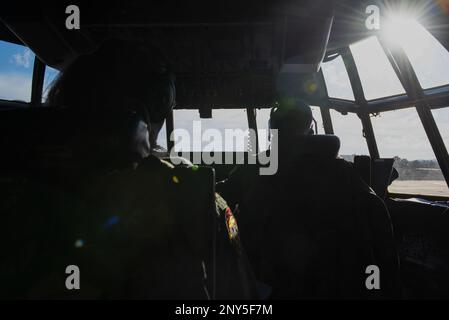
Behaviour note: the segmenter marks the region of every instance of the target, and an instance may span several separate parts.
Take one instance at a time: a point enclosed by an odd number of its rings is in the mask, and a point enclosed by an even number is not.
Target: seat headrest
[[[297,144],[296,148],[300,155],[315,156],[321,156],[333,158],[337,158],[340,148],[340,140],[337,136],[333,135],[302,135],[297,137]]]

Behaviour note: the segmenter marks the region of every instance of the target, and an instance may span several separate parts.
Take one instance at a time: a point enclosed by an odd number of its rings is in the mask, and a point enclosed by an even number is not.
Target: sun
[[[389,45],[394,46],[400,45],[400,46],[409,48],[411,47],[415,47],[419,48],[419,39],[417,39],[422,32],[422,28],[416,19],[413,15],[409,14],[401,13],[403,14],[392,14],[387,16],[384,23],[381,27],[381,36],[386,40]]]

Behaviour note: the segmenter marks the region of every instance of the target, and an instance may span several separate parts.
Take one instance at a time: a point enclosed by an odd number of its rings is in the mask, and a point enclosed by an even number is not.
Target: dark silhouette
[[[310,134],[311,118],[310,106],[297,102],[294,109],[290,106],[283,112],[282,107],[275,114],[275,128],[279,128],[279,171],[273,176],[254,176],[247,185],[245,195],[239,199],[239,219],[243,242],[260,281],[272,287],[272,298],[337,298],[384,298],[401,297],[398,275],[398,262],[389,214],[384,204],[360,178],[350,163],[338,158],[340,143],[336,136]],[[369,291],[365,285],[366,275],[365,270],[370,265],[377,265],[382,271],[381,290]],[[230,178],[231,184],[239,180]]]

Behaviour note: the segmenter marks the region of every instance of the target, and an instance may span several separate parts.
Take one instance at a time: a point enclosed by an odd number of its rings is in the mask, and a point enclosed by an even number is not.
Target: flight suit
[[[77,180],[60,185],[61,178],[57,173],[53,184],[50,178],[47,182],[29,177],[12,177],[11,184],[2,183],[5,193],[10,195],[9,203],[3,202],[0,211],[9,229],[2,233],[5,257],[0,267],[2,285],[0,296],[7,298],[19,298],[156,299],[208,299],[216,297],[243,298],[253,293],[241,284],[242,276],[248,274],[247,266],[241,264],[242,255],[237,225],[228,205],[219,195],[215,194],[216,203],[217,227],[222,231],[217,242],[220,246],[216,251],[218,266],[215,272],[216,283],[213,290],[205,283],[212,270],[212,264],[205,265],[205,258],[199,254],[190,240],[195,217],[191,206],[179,206],[181,194],[175,188],[183,176],[174,178],[173,166],[165,161],[150,156],[139,164],[137,168],[129,168],[85,176],[80,174]],[[71,265],[78,266],[81,276],[81,290],[68,290],[66,286],[66,268]],[[190,217],[186,224],[179,216]]]

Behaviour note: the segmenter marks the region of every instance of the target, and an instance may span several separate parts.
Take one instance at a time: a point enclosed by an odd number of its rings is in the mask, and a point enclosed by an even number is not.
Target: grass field
[[[393,193],[430,195],[435,196],[444,196],[449,197],[449,189],[445,181],[438,181],[424,180],[420,181],[416,180],[406,180],[402,181],[394,181],[390,187],[389,186],[389,191]]]

